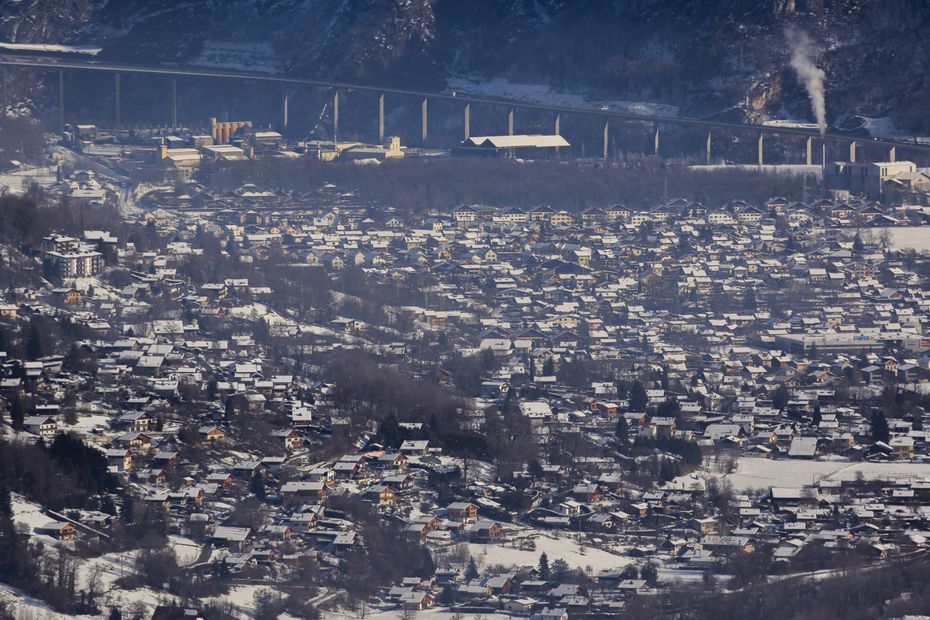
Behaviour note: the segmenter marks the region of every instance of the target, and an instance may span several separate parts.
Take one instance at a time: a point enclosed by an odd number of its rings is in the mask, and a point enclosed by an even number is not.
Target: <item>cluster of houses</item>
[[[401,525],[405,535],[435,551],[514,546],[536,529],[558,537],[574,535],[617,557],[617,566],[566,584],[521,565],[465,577],[465,566],[447,562],[429,579],[411,577],[384,589],[378,604],[417,610],[440,604],[471,610],[518,612],[548,618],[611,610],[657,586],[623,568],[654,560],[670,571],[727,572],[731,556],[771,547],[776,570],[790,571],[818,551],[883,558],[924,548],[930,484],[918,475],[877,480],[820,479],[802,487],[774,486],[716,503],[702,477],[634,478],[618,436],[625,442],[679,440],[721,460],[829,458],[878,466],[892,461],[918,465],[930,456],[920,397],[930,383],[930,337],[926,337],[930,256],[896,250],[865,228],[923,219],[923,211],[888,210],[878,203],[794,202],[776,198],[755,206],[737,200],[716,209],[680,199],[645,212],[613,205],[573,214],[544,207],[528,210],[465,206],[416,218],[359,204],[353,195],[329,184],[308,195],[279,193],[248,185],[222,194],[195,185],[152,192],[138,224],[155,235],[145,251],[104,231],[48,236],[42,246],[56,285],[9,289],[0,305],[0,323],[10,326],[50,317],[80,332],[69,353],[22,360],[0,351],[0,393],[7,410],[26,402],[22,431],[50,441],[59,432],[75,432],[103,452],[112,471],[138,490],[142,503],[169,516],[170,530],[211,547],[191,570],[271,581],[293,575],[307,557],[335,572],[348,553],[366,544],[360,528],[338,504],[351,497]],[[470,398],[476,410],[511,399],[541,448],[581,437],[587,449],[562,462],[542,448],[538,464],[516,474],[526,484],[499,480],[491,467],[474,468],[430,442],[422,425],[400,421],[409,438],[397,447],[381,446],[364,432],[344,454],[322,460],[311,457],[350,421],[334,404],[333,387],[294,367],[298,354],[356,347],[417,361],[426,334],[442,361],[453,351],[490,360]],[[346,313],[313,319],[284,307],[274,286],[224,274],[192,275],[185,266],[205,253],[205,234],[243,266],[273,260],[318,269],[335,280],[356,269],[374,283],[429,281],[430,294],[422,305],[383,304],[383,317]],[[271,356],[261,330],[287,339],[287,360]],[[467,471],[451,499],[437,491],[435,480]],[[246,526],[237,510],[247,498],[259,499],[259,517]],[[887,437],[875,437],[874,414],[887,415]],[[56,520],[63,541],[85,534]],[[900,409],[872,411],[889,392]],[[439,382],[450,387],[454,379],[440,367]],[[514,506],[514,492],[527,495],[526,505]]]

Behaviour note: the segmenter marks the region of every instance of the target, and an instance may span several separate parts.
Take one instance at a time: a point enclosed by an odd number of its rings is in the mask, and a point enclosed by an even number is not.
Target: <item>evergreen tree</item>
[[[615,435],[618,441],[623,448],[627,445],[629,437],[629,431],[628,424],[625,418],[621,414],[618,418]]]
[[[645,580],[651,585],[657,581],[658,575],[656,566],[651,562],[646,562],[640,571],[640,578]]]
[[[20,397],[17,395],[14,400],[12,405],[10,417],[11,426],[16,430],[22,430],[24,425],[25,413],[24,406]]]
[[[478,578],[479,574],[474,558],[470,558],[465,572],[464,577],[466,581],[470,581]]]
[[[821,408],[819,402],[816,402],[814,406],[812,420],[812,424],[815,426],[819,426],[822,420]]]
[[[108,616],[108,620],[122,620],[122,614],[120,608],[115,606],[111,608]]]
[[[37,321],[34,319],[30,321],[28,333],[26,337],[25,349],[26,357],[31,360],[36,360],[40,358],[44,355],[44,351],[42,335]]]
[[[772,393],[772,398],[773,406],[779,410],[784,410],[787,405],[790,398],[790,394],[788,389],[783,383]]]
[[[266,490],[264,481],[260,470],[255,470],[249,484],[249,490],[258,498],[264,499],[266,495]]]
[[[553,357],[548,357],[545,361],[543,367],[543,376],[552,376],[555,371],[555,363]]]
[[[878,442],[887,442],[890,437],[889,428],[885,414],[879,411],[875,411],[872,415],[871,420],[871,432],[873,441]]]
[[[134,496],[128,493],[124,496],[120,511],[120,520],[125,524],[129,524],[133,522],[134,518],[135,503]]]
[[[570,570],[570,567],[564,559],[559,558],[554,561],[552,565],[552,577],[557,581],[562,581],[566,577]]]
[[[445,606],[449,606],[455,603],[456,596],[455,591],[450,584],[446,584],[442,589],[437,598],[437,602]]]
[[[551,575],[551,571],[547,554],[544,552],[539,556],[538,567],[538,572],[540,579],[544,581],[549,579]]]
[[[382,421],[379,430],[379,434],[386,447],[391,448],[398,448],[404,439],[404,433],[397,418],[393,413],[389,413]]]
[[[862,253],[865,248],[861,235],[857,232],[854,238],[852,247],[854,252],[858,253]]]
[[[27,565],[29,560],[23,543],[16,531],[13,515],[12,503],[10,490],[3,484],[0,488],[0,576],[9,583],[16,583],[19,578],[30,577]]]
[[[629,410],[637,412],[645,411],[648,401],[647,394],[645,388],[641,382],[637,380],[631,385],[629,393]]]

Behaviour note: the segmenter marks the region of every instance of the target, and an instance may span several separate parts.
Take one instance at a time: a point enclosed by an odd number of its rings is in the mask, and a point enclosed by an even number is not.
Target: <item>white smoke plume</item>
[[[807,91],[820,133],[824,136],[826,129],[825,102],[824,88],[825,72],[815,64],[814,60],[817,51],[815,46],[806,32],[789,27],[785,32],[786,39],[792,50],[792,54],[790,64],[799,79],[804,85]]]

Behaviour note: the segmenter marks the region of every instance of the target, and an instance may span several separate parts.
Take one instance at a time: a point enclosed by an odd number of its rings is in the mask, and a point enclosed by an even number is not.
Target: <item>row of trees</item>
[[[448,208],[465,202],[529,208],[542,203],[573,210],[622,202],[637,208],[659,204],[667,196],[683,196],[713,205],[722,204],[738,195],[751,202],[759,203],[776,194],[799,200],[803,192],[803,180],[799,177],[733,170],[722,170],[711,173],[667,166],[658,161],[642,161],[636,167],[587,168],[546,161],[528,164],[505,160],[479,158],[399,161],[362,170],[357,166],[338,164],[321,164],[308,158],[291,160],[259,160],[229,163],[213,175],[213,183],[218,190],[234,189],[246,182],[260,182],[268,186],[303,192],[314,191],[327,182],[356,190],[361,200],[390,205],[403,211],[422,212],[434,208]]]

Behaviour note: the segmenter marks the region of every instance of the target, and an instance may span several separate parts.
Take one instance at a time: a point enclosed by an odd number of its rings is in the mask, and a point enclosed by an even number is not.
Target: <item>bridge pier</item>
[[[384,94],[380,93],[378,99],[378,135],[379,143],[382,144],[384,143],[385,132],[384,109]]]
[[[286,130],[288,126],[289,117],[288,119],[289,112],[288,108],[289,100],[289,94],[286,85],[282,90],[282,125],[284,130]]]
[[[603,132],[603,158],[605,161],[608,160],[609,152],[608,153],[609,131],[609,121],[605,120]]]
[[[428,98],[423,98],[421,105],[421,141],[422,147],[426,145],[428,134]]]
[[[856,162],[857,150],[857,141],[851,141],[849,147],[849,160],[852,164]]]
[[[117,129],[121,129],[121,94],[120,79],[121,81],[120,73],[114,73],[115,117],[115,124]]]
[[[706,141],[706,164],[710,166],[712,159],[712,134],[711,130],[708,130]]]
[[[806,140],[806,165],[813,165],[813,158],[812,154],[813,138],[809,136]]]
[[[464,117],[463,121],[464,125],[464,140],[468,140],[470,137],[470,103],[466,103],[464,107]]]
[[[58,71],[59,117],[59,130],[63,135],[65,126],[64,95],[64,83],[63,70],[59,69]]]
[[[178,127],[177,116],[177,87],[176,78],[172,77],[170,81],[170,117],[171,127],[174,128]]]
[[[338,146],[339,113],[339,91],[335,89],[333,97],[333,111],[332,115],[333,119],[333,125],[332,130],[334,147]]]
[[[758,138],[757,153],[758,163],[758,167],[762,168],[764,164],[763,150],[764,144],[764,134],[760,133]]]
[[[508,135],[510,136],[514,135],[514,109],[510,108],[508,111]]]
[[[555,117],[554,124],[554,135],[560,135],[560,114],[557,113]],[[556,157],[558,157],[560,152],[560,147],[556,147],[555,150]]]
[[[896,147],[892,145],[889,149],[888,157],[888,161],[891,162],[895,162],[896,160]]]
[[[659,158],[660,144],[660,134],[658,125],[654,125],[654,156]]]

